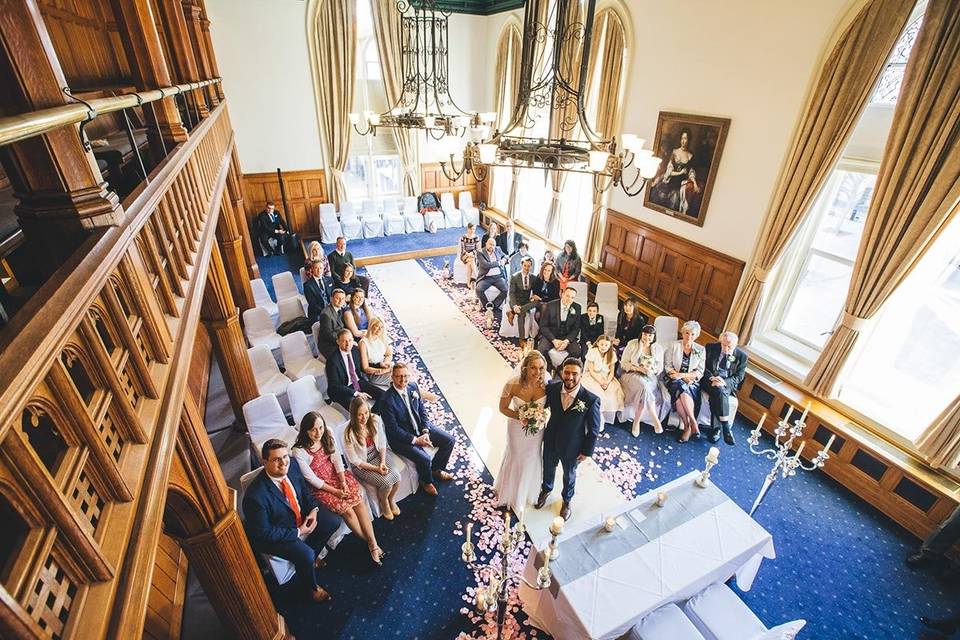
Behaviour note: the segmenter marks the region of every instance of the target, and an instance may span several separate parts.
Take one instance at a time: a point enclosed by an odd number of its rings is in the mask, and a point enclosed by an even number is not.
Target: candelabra
[[[809,465],[804,464],[800,456],[805,444],[802,440],[796,451],[792,453],[792,445],[797,438],[801,437],[806,426],[805,420],[809,410],[809,402],[799,418],[790,423],[794,408],[790,406],[786,416],[780,420],[774,431],[774,448],[759,449],[762,426],[767,414],[763,415],[748,439],[751,452],[774,461],[773,467],[766,477],[750,511],[751,517],[758,508],[772,485],[779,477],[784,479],[796,475],[796,470],[813,471],[822,468],[830,456],[829,452],[836,436],[832,434],[826,445],[811,461]]]
[[[543,565],[538,571],[536,584],[532,584],[523,575],[511,573],[510,558],[523,541],[526,530],[521,510],[520,521],[511,529],[509,512],[504,513],[504,530],[498,547],[500,551],[500,559],[484,566],[477,566],[475,548],[472,542],[472,533],[473,523],[468,523],[466,529],[466,540],[461,548],[461,559],[469,567],[488,574],[486,586],[483,585],[483,576],[476,591],[475,604],[478,611],[482,613],[497,613],[497,640],[502,640],[503,629],[509,597],[511,582],[522,582],[531,589],[541,590],[549,587],[553,581],[549,565],[551,559],[556,559],[558,554],[557,539],[563,529],[564,522],[562,518],[555,518],[550,527],[551,542],[543,554]]]
[[[705,468],[695,480],[695,482],[699,487],[704,488],[708,487],[711,468],[712,469],[718,462],[719,454],[719,449],[715,447],[711,447],[705,457]]]

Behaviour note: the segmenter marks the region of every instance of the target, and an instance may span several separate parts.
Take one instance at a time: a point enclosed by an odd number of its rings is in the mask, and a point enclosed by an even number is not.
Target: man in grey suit
[[[483,250],[477,253],[477,271],[478,279],[476,283],[476,298],[484,305],[487,301],[483,293],[491,286],[497,287],[499,293],[493,302],[493,307],[495,311],[500,309],[508,296],[508,287],[501,268],[505,263],[506,259],[501,249],[496,246],[495,240],[491,237],[487,239]]]
[[[337,336],[344,328],[341,312],[345,305],[346,296],[342,289],[334,289],[331,295],[331,303],[322,310],[318,318],[319,330],[317,336],[317,350],[327,358],[339,349],[337,342]]]
[[[536,285],[537,276],[531,274],[533,261],[531,257],[526,256],[521,260],[520,272],[513,275],[510,281],[509,293],[510,307],[507,312],[508,319],[512,324],[515,316],[519,322],[518,327],[519,339],[522,345],[526,338],[525,333],[526,329],[525,324],[527,313],[538,308],[541,298],[532,292]]]
[[[572,287],[567,287],[561,294],[560,299],[549,302],[544,306],[541,316],[540,327],[541,336],[537,348],[543,355],[546,361],[552,365],[549,353],[551,349],[566,353],[568,357],[580,358],[581,354],[581,348],[578,340],[579,336],[581,320],[581,308],[574,300],[576,292]]]

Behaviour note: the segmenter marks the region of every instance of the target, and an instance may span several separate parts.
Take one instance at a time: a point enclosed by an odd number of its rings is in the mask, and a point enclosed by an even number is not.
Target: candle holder
[[[766,477],[749,513],[752,516],[762,502],[769,489],[778,478],[784,479],[796,475],[797,470],[812,471],[822,468],[830,457],[829,452],[836,436],[832,435],[823,449],[814,456],[809,465],[805,465],[800,455],[806,443],[802,440],[796,451],[792,453],[792,445],[796,439],[802,437],[806,424],[805,420],[809,410],[809,402],[799,418],[790,423],[790,418],[794,411],[794,407],[790,406],[786,416],[779,421],[774,431],[774,448],[759,449],[762,426],[767,414],[763,415],[748,439],[751,452],[757,455],[761,455],[774,462],[772,469]]]
[[[710,470],[718,463],[719,453],[719,449],[711,446],[705,459],[705,468],[695,480],[696,485],[702,488],[706,488],[709,484]]]
[[[509,597],[511,584],[522,582],[528,587],[538,591],[549,587],[552,582],[552,574],[549,567],[550,560],[557,557],[557,538],[563,530],[563,518],[556,518],[550,528],[552,538],[549,546],[543,553],[543,564],[538,570],[536,584],[529,582],[523,575],[512,573],[509,559],[519,547],[524,538],[526,530],[522,516],[515,526],[510,525],[510,511],[504,513],[504,529],[497,547],[500,552],[500,561],[478,566],[472,538],[472,523],[467,524],[467,540],[462,546],[462,560],[470,568],[487,574],[487,584],[476,589],[475,606],[479,613],[497,613],[497,640],[503,640],[503,630]],[[560,520],[560,526],[556,525],[556,520]]]

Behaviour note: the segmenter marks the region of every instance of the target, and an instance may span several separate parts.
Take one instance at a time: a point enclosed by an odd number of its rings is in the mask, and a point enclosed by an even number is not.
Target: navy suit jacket
[[[592,456],[601,427],[600,398],[581,385],[576,400],[567,411],[563,410],[561,396],[563,384],[560,380],[546,385],[546,406],[552,411],[544,432],[544,447],[552,448],[558,455],[560,459],[572,461],[579,455]],[[583,402],[584,408],[581,412],[576,408],[579,402]]]
[[[422,398],[416,384],[410,382],[407,387],[413,413],[418,417],[419,425],[413,425],[403,399],[395,388],[391,385],[378,401],[374,407],[373,411],[381,416],[388,442],[392,447],[396,444],[410,444],[414,438],[429,430],[432,426],[427,416]]]
[[[314,322],[318,321],[322,311],[329,303],[329,301],[325,286],[322,281],[319,284],[314,278],[309,277],[303,285],[304,294],[308,304],[308,310],[307,315],[310,321]]]
[[[298,541],[298,531],[294,513],[284,495],[264,470],[251,483],[247,489],[242,503],[245,520],[245,527],[249,539],[253,547],[288,542]],[[291,459],[287,475],[297,497],[302,517],[306,517],[314,507],[319,507],[317,529],[321,530],[332,524],[325,521],[331,518],[339,520],[339,518],[322,507],[310,492],[296,461]],[[334,526],[335,530],[339,523]]]
[[[328,386],[328,394],[332,401],[336,402],[348,408],[355,392],[350,383],[349,375],[338,347],[332,352],[326,354],[326,362],[325,369]],[[361,370],[359,351],[357,347],[353,347],[351,352],[358,381],[368,379],[367,375]]]

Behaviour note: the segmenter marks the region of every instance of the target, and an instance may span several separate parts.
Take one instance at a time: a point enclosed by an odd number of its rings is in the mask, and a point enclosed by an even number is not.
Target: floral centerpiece
[[[550,416],[550,410],[534,401],[531,401],[521,406],[518,411],[519,421],[524,431],[527,435],[535,435],[544,429]]]

